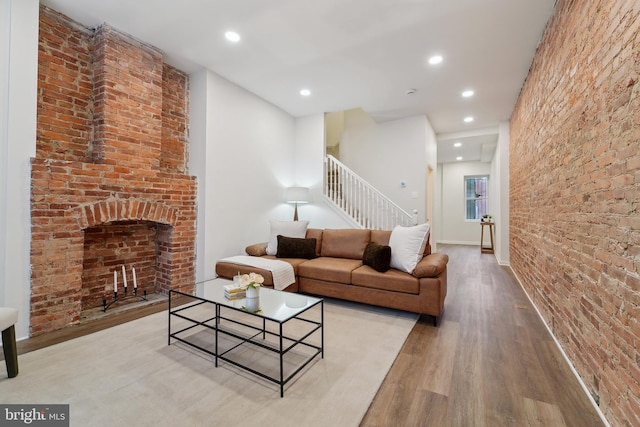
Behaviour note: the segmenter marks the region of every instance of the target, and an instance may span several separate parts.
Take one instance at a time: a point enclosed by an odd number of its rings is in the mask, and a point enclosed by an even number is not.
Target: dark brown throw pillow
[[[369,266],[373,268],[379,272],[386,272],[390,267],[391,254],[391,250],[390,246],[384,245],[378,245],[373,243],[369,243],[365,249],[363,256],[363,264]]]
[[[316,238],[295,238],[278,235],[277,238],[277,250],[276,257],[281,258],[297,258],[312,259],[316,257]]]

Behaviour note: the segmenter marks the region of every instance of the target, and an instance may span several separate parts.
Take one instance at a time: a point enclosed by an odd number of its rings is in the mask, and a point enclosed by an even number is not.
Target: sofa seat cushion
[[[369,266],[364,265],[352,272],[351,279],[352,285],[364,287],[405,293],[414,294],[418,294],[420,288],[419,283],[419,279],[407,273],[395,269],[391,269],[385,272],[379,272]]]
[[[298,269],[300,265],[309,260],[301,258],[278,258],[275,256],[268,255],[263,257],[263,258],[276,260],[283,261],[287,262],[293,266],[294,272],[295,275],[298,276]]]
[[[347,284],[351,283],[351,272],[361,266],[363,261],[345,258],[323,257],[310,260],[307,260],[298,266],[298,276],[303,277]]]

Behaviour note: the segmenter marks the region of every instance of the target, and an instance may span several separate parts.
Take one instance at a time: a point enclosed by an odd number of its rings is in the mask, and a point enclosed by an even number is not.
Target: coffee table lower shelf
[[[284,398],[284,386],[314,360],[317,356],[324,357],[324,305],[322,299],[284,320],[276,320],[263,315],[259,312],[255,313],[216,301],[172,290],[169,293],[168,346],[173,339],[213,356],[216,368],[220,360],[252,373],[280,386],[280,396]],[[259,364],[270,358],[264,357],[257,362],[234,358],[234,353],[242,346],[248,346],[275,354],[279,364],[278,375],[273,375],[248,363]],[[176,296],[185,297],[193,301],[173,308],[172,302]],[[293,335],[289,332],[285,332],[285,327],[292,323],[302,323],[296,327],[303,330]],[[193,338],[203,331],[208,331],[213,337],[212,341]],[[289,361],[285,370],[285,359],[286,355],[292,355],[293,362]],[[184,320],[177,330],[173,331],[177,319]],[[319,335],[320,344],[311,342],[310,338]],[[313,309],[320,312],[313,318]]]

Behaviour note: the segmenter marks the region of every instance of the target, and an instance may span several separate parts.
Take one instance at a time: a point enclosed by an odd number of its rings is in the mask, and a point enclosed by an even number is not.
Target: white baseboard
[[[480,246],[479,242],[475,241],[470,242],[464,241],[439,240],[438,239],[437,244],[446,244],[457,245],[476,246]],[[497,256],[494,251],[494,255],[499,265],[507,267],[510,267],[510,262],[506,261],[503,261],[497,257]]]
[[[510,267],[510,262],[508,261],[503,261],[496,256],[496,259],[499,265],[505,267]]]
[[[479,242],[477,241],[462,241],[442,240],[437,240],[438,245],[439,244],[444,244],[461,245],[480,246]]]
[[[539,310],[524,287],[521,281],[513,269],[510,267],[512,272],[537,314],[552,337],[556,345],[560,351],[563,357],[569,366],[572,372],[578,381],[589,400],[597,412],[606,427],[612,427],[593,398],[589,390],[578,373],[573,364],[563,349],[560,343],[547,323]]]

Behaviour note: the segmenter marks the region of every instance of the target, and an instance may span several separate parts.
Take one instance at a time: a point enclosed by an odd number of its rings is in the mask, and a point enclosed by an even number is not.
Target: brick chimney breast
[[[98,28],[94,37],[94,119],[95,127],[93,158],[96,163],[118,164],[138,169],[146,169],[159,170],[162,138],[163,62],[162,52],[151,46],[142,43],[117,31],[105,24]]]
[[[46,7],[41,5],[39,37],[38,111],[36,157],[32,159],[31,204],[31,335],[35,336],[81,322],[82,312],[113,296],[113,271],[125,265],[129,274],[134,266],[143,286],[151,292],[166,294],[171,288],[193,293],[195,280],[196,180],[187,174],[188,77],[181,71],[164,64],[162,52],[106,25],[91,30]]]

